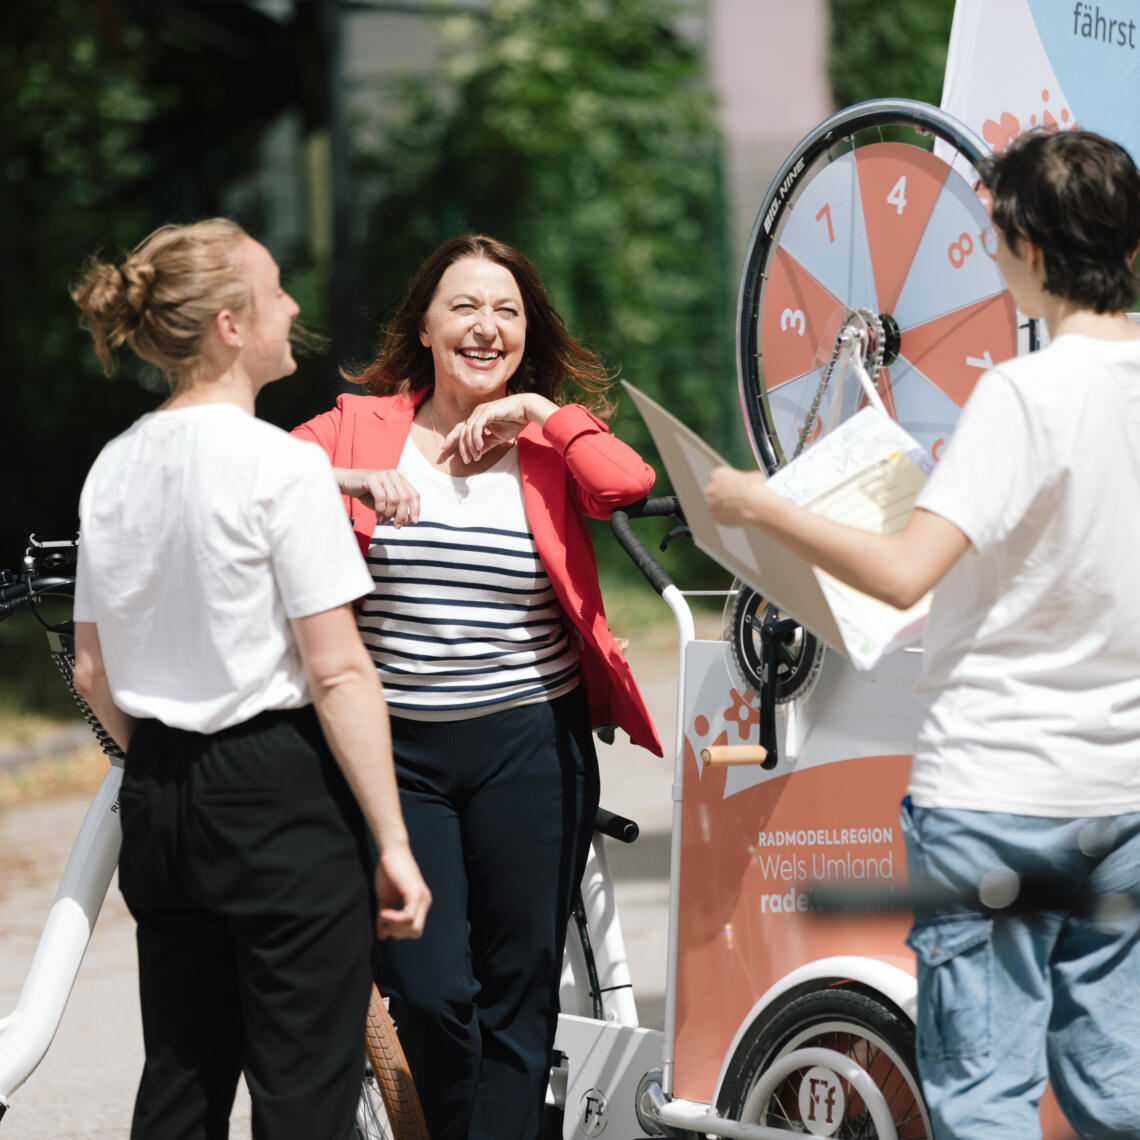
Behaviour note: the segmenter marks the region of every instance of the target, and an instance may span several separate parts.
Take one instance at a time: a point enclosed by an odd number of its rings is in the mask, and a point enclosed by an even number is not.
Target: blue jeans
[[[1048,1078],[1067,1119],[1082,1137],[1140,1137],[1140,919],[1133,908],[1109,922],[1057,910],[991,919],[962,907],[917,914],[908,942],[917,956],[918,998],[917,1053],[922,1086],[937,1140],[992,1140],[996,1137],[1030,1140],[1040,1137],[1038,1107]],[[1140,902],[1140,813],[1096,821],[916,807],[905,802],[901,813],[910,875],[939,887],[975,888],[987,869],[1007,867],[1023,876],[1048,876],[1090,895],[1122,894]]]

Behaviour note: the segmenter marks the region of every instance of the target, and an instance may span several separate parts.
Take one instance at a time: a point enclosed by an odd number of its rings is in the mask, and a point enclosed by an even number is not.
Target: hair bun
[[[225,307],[241,312],[250,302],[250,283],[243,267],[235,263],[234,251],[246,233],[229,219],[215,218],[188,225],[160,226],[118,264],[92,256],[70,293],[80,312],[80,325],[92,334],[96,354],[108,375],[113,368],[113,351],[127,343],[141,359],[162,370],[173,388],[200,363],[203,335],[210,321]]]
[[[126,304],[131,313],[137,318],[146,307],[155,278],[155,266],[150,262],[131,258],[117,269]]]
[[[87,319],[99,325],[114,326],[126,319],[135,317],[127,299],[130,283],[123,269],[107,262],[93,262],[72,292],[73,298]]]

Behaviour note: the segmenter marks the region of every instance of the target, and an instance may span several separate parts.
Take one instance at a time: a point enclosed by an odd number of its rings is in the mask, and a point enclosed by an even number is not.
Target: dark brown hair
[[[561,405],[576,399],[605,419],[614,409],[606,394],[611,379],[598,355],[575,341],[550,302],[540,276],[530,260],[511,246],[486,235],[462,234],[448,240],[429,255],[411,281],[403,303],[385,331],[378,354],[370,364],[357,372],[341,371],[346,379],[364,385],[369,393],[382,395],[429,390],[435,385],[432,352],[419,341],[425,315],[443,275],[451,265],[467,257],[485,258],[509,269],[520,289],[527,321],[525,350],[518,368],[508,382],[508,394],[532,390]]]
[[[188,225],[166,225],[151,233],[119,266],[92,257],[70,295],[81,312],[80,325],[91,333],[97,356],[109,376],[114,366],[114,350],[125,343],[144,360],[160,368],[173,390],[192,378],[198,366],[202,339],[211,320],[223,309],[243,310],[253,301],[250,285],[233,255],[235,247],[247,234],[240,226],[228,219],[214,218]]]
[[[1004,153],[984,158],[976,165],[982,182],[992,195],[992,217],[1012,250],[1021,240],[1028,240],[1042,250],[1045,271],[1044,286],[1048,292],[1092,308],[1098,313],[1122,311],[1140,294],[1140,279],[1133,266],[1140,243],[1140,173],[1124,147],[1090,131],[1047,131],[1039,129],[1018,137]]]

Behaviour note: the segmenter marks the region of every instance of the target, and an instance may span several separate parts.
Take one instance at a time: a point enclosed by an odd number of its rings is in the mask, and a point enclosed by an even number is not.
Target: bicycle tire
[[[393,1140],[431,1140],[412,1076],[395,1028],[386,1006],[377,988],[373,984],[366,1023],[366,1052],[387,1111]]]
[[[737,366],[742,409],[756,459],[771,474],[824,427],[818,399],[840,328],[858,312],[880,322],[879,351],[884,354],[879,389],[888,410],[936,459],[968,394],[984,369],[1016,354],[1018,315],[989,247],[989,217],[973,186],[971,168],[990,148],[969,129],[938,108],[908,99],[870,100],[839,112],[805,135],[784,162],[760,206],[745,255],[737,306]],[[853,414],[858,402],[844,398],[839,419]],[[938,155],[926,146],[931,136],[941,146]]]
[[[908,1018],[876,994],[851,987],[832,986],[800,993],[769,1017],[758,1022],[744,1040],[726,1076],[718,1104],[723,1113],[740,1121],[749,1093],[766,1067],[778,1058],[798,1049],[815,1046],[831,1049],[855,1060],[867,1071],[882,1092],[900,1140],[930,1140],[933,1134],[920,1090],[914,1048],[914,1026]],[[805,1128],[801,1110],[800,1085],[805,1076],[797,1071],[784,1080],[748,1122],[801,1134]],[[862,1101],[846,1081],[841,1082],[845,1097],[842,1119],[826,1134],[837,1140],[873,1140],[878,1134]]]

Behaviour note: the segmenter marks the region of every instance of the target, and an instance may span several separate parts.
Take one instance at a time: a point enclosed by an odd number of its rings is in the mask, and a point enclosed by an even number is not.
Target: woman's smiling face
[[[505,395],[508,383],[522,361],[526,336],[526,318],[521,293],[512,273],[505,267],[484,257],[469,256],[456,261],[444,272],[423,318],[419,339],[433,353],[436,390],[444,389],[462,404],[479,403]]]

